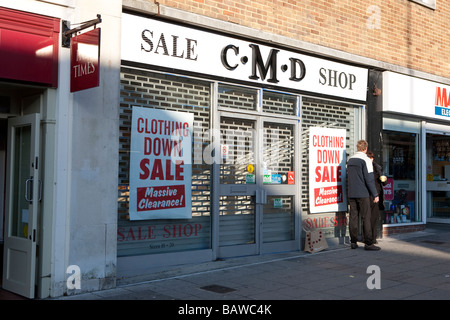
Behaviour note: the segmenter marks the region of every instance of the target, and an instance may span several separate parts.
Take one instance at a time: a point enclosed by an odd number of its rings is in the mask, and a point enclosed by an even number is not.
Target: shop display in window
[[[427,134],[427,149],[426,153],[427,163],[426,183],[427,187],[427,216],[430,218],[450,218],[450,138],[441,134]]]
[[[415,205],[416,201],[417,181],[416,154],[417,152],[416,144],[417,134],[409,133],[390,131],[383,132],[383,139],[385,143],[383,147],[383,170],[387,178],[386,186],[384,186],[385,202],[385,209],[383,219],[385,224],[397,224],[415,222],[420,221],[417,216],[416,211],[418,209]]]

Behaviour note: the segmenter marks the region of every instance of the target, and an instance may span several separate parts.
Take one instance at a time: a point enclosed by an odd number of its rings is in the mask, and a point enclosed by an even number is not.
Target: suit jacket
[[[383,175],[382,168],[380,165],[375,162],[373,162],[374,176],[375,185],[379,196],[379,200],[378,205],[380,210],[384,210],[385,209],[384,204],[384,193],[383,186],[385,186],[387,182],[388,181],[382,182],[379,177]]]
[[[356,152],[347,162],[347,194],[348,198],[362,198],[371,196],[376,197],[379,195],[375,186],[372,161],[368,158],[366,154],[362,152]]]

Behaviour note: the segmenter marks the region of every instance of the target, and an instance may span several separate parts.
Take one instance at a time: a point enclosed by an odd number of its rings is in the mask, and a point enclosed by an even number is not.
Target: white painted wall
[[[97,26],[101,28],[100,71],[100,87],[69,94],[68,85],[59,94],[70,96],[68,111],[68,130],[67,134],[68,156],[68,187],[65,195],[67,199],[65,226],[66,235],[56,229],[55,243],[65,242],[64,256],[55,250],[55,260],[65,261],[56,272],[64,272],[64,277],[55,278],[55,289],[61,287],[60,280],[66,293],[65,279],[68,277],[65,271],[68,265],[79,265],[81,273],[81,292],[115,287],[116,266],[117,222],[118,149],[118,127],[120,76],[120,33],[122,4],[120,0],[78,0],[74,2],[76,8],[71,18],[71,24],[94,19],[101,13],[102,23]],[[68,79],[70,70],[65,65],[65,71],[61,78]],[[57,289],[54,294],[58,295]]]

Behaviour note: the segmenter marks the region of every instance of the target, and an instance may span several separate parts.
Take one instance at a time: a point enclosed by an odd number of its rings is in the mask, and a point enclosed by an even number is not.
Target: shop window
[[[417,143],[418,137],[416,133],[411,133],[391,131],[383,131],[383,149],[382,153],[383,161],[382,165],[384,173],[388,178],[386,186],[384,187],[385,205],[385,210],[382,217],[385,224],[397,224],[421,221],[418,215],[419,209],[417,205],[418,168],[417,163]]]
[[[295,171],[294,164],[294,138],[295,136],[294,125],[278,123],[264,122],[263,135],[263,145],[262,149],[263,155],[263,166],[264,174],[267,174],[267,172],[280,174],[283,177],[287,177],[289,173]],[[283,181],[282,183],[287,183],[287,181]],[[266,180],[264,183],[268,183]]]
[[[119,256],[174,252],[192,250],[207,249],[211,248],[211,165],[207,164],[196,157],[208,143],[203,137],[210,127],[210,83],[171,75],[161,74],[140,70],[122,68],[121,73],[120,109],[119,166],[117,250]],[[132,109],[136,106],[148,108],[194,113],[194,144],[192,150],[192,219],[163,219],[130,221],[129,212],[129,177]]]
[[[255,157],[254,153],[255,145],[255,134],[254,121],[245,119],[222,117],[221,119],[220,128],[222,140],[228,148],[227,156],[222,159],[220,166],[220,180],[221,184],[246,184],[247,164],[255,164]]]
[[[309,214],[309,174],[308,170],[309,166],[309,127],[319,127],[341,129],[346,129],[346,157],[347,159],[356,152],[356,143],[359,139],[358,130],[358,121],[354,121],[360,117],[360,107],[358,106],[336,102],[305,97],[303,97],[301,113],[302,115],[302,210],[304,215]]]
[[[269,196],[263,210],[263,238],[265,243],[293,240],[295,237],[295,225],[294,196]]]
[[[256,110],[258,103],[257,94],[257,90],[249,88],[228,85],[220,84],[218,91],[218,104],[219,108],[221,107],[237,109],[242,110]]]
[[[243,245],[255,242],[256,232],[255,228],[256,208],[253,196],[221,196],[219,204],[219,213],[220,235],[219,246]]]
[[[297,115],[298,109],[298,100],[297,102],[298,96],[292,95],[264,90],[263,97],[263,101],[262,106],[263,112],[270,113],[285,115]]]

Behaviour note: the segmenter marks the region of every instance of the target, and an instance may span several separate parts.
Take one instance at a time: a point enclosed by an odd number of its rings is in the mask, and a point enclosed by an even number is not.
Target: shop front
[[[450,208],[449,204],[450,178],[450,149],[449,144],[450,126],[449,99],[450,87],[444,84],[389,72],[383,72],[383,130],[382,149],[384,171],[388,177],[388,183],[385,190],[385,209],[384,226],[387,233],[410,231],[424,229],[426,222],[450,222]]]
[[[0,245],[1,252],[0,288],[28,298],[48,298],[84,291],[100,290],[115,286],[116,237],[117,229],[116,209],[117,161],[117,139],[120,51],[117,35],[120,31],[119,15],[122,9],[121,1],[108,1],[108,7],[101,2],[77,1],[77,7],[70,1],[4,1],[0,11]],[[92,12],[101,12],[103,16],[102,26],[107,26],[100,39],[99,14],[95,20]],[[71,275],[82,281],[81,287],[70,284]],[[76,26],[77,34],[69,33],[71,23]],[[96,76],[96,81],[83,81],[88,76]],[[105,49],[100,57],[100,45]],[[103,59],[109,63],[98,63]]]
[[[0,8],[0,29],[1,35],[0,58],[0,187],[0,222],[1,274],[0,287],[30,298],[35,297],[35,287],[42,284],[41,272],[49,272],[49,265],[44,259],[50,252],[45,249],[51,246],[51,238],[42,233],[42,229],[49,221],[49,189],[44,191],[42,187],[52,176],[49,170],[53,165],[52,148],[55,135],[54,115],[55,109],[55,88],[58,83],[58,48],[60,32],[60,19],[6,8]]]
[[[314,211],[310,209],[309,196],[310,177],[308,167],[310,130],[332,129],[339,133],[339,155],[353,154],[357,140],[363,137],[367,80],[367,69],[302,54],[298,52],[220,33],[127,13],[122,14],[122,47],[117,251],[118,257],[117,278],[137,276],[172,265],[275,252],[302,250],[302,225],[311,223],[328,230],[329,238],[345,237],[347,218],[343,194],[342,158],[329,150],[326,159],[314,159],[315,163],[322,161],[319,190],[340,180],[340,205]],[[325,225],[317,225],[318,221],[326,221]]]

